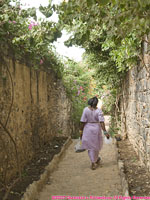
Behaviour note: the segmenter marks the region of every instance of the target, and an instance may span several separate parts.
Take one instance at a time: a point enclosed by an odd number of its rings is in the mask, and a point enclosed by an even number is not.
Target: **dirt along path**
[[[118,195],[122,195],[121,181],[117,164],[116,152],[116,148],[114,144],[104,144],[100,154],[102,158],[102,165],[95,170],[90,170],[90,162],[87,151],[80,153],[74,153],[74,147],[77,141],[78,140],[73,140],[73,143],[69,147],[64,157],[60,162],[56,171],[55,171],[50,175],[49,180],[47,184],[39,195],[38,200],[50,200],[52,195],[57,196],[59,195],[76,197],[81,196],[87,197],[94,196],[101,196],[110,197]],[[108,117],[106,117],[106,122],[108,126]]]

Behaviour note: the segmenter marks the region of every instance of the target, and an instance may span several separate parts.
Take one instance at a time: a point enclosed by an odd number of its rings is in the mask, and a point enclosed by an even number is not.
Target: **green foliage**
[[[127,71],[131,68],[136,65],[139,59],[139,55],[141,52],[141,43],[143,39],[144,35],[149,33],[150,21],[150,1],[138,0],[140,1],[134,0],[130,1],[130,0],[121,1],[121,0],[74,0],[68,0],[67,2],[63,1],[58,10],[60,23],[65,25],[64,26],[67,30],[72,33],[71,37],[69,39],[66,43],[67,46],[76,45],[83,47],[86,51],[84,58],[88,68],[95,69],[95,75],[92,76],[97,80],[97,88],[100,89],[104,87],[102,86],[107,86],[108,91],[110,91],[110,95],[105,102],[105,106],[106,112],[113,111],[113,106],[115,102],[115,97],[119,94],[122,81],[124,78]]]
[[[87,100],[91,97],[90,94],[88,94],[90,90],[91,78],[92,72],[89,72],[87,67],[82,63],[77,63],[69,59],[68,59],[65,64],[63,75],[63,77],[64,85],[65,85],[67,89],[67,93],[71,99],[73,103],[73,110],[72,117],[75,122],[75,123],[79,123],[83,109],[86,105],[87,107]]]
[[[114,116],[111,116],[111,119],[110,124],[111,124],[109,128],[109,133],[112,137],[117,134],[120,130],[120,128],[116,122],[116,120]]]
[[[86,49],[86,52],[91,51],[104,54],[107,53],[107,58],[113,60],[118,72],[122,72],[127,71],[134,65],[137,59],[139,52],[141,41],[143,35],[148,32],[149,28],[146,23],[150,23],[148,10],[150,3],[144,3],[145,6],[140,7],[140,2],[127,0],[122,2],[122,1],[101,0],[97,1],[79,0],[80,1],[70,0],[66,3],[64,1],[58,9],[61,25],[63,21],[68,31],[72,31],[72,35],[68,41],[66,41],[67,46],[70,46],[74,44],[81,46]],[[141,19],[142,14],[146,17]],[[135,23],[132,22],[135,20]]]
[[[30,60],[30,63],[33,67],[38,68],[38,66],[42,65],[46,66],[47,61],[49,61],[49,65],[47,65],[48,68],[52,68],[58,72],[62,66],[58,60],[57,56],[54,52],[54,49],[52,43],[57,40],[57,38],[61,36],[61,30],[58,24],[46,20],[36,21],[36,9],[34,8],[23,9],[19,1],[13,1],[16,3],[12,5],[10,0],[0,2],[0,49],[1,53],[4,53],[3,49],[5,49],[5,53],[13,52],[17,60],[21,60],[26,57],[26,60]],[[46,13],[47,12],[46,8],[40,6],[40,9],[47,17],[51,16]],[[49,6],[48,9],[50,9],[53,14],[53,8]]]
[[[113,113],[114,111],[114,106],[116,99],[116,93],[117,91],[115,89],[107,90],[105,88],[106,92],[104,91],[105,96],[104,94],[103,99],[103,104],[102,109],[104,113],[104,114],[109,115]]]
[[[36,8],[22,9],[20,2],[16,0],[16,5],[14,6],[10,5],[10,0],[1,0],[0,5],[0,51],[3,52],[3,49],[7,49],[6,53],[11,49],[15,54],[16,58],[20,60],[24,57],[31,61],[32,59],[32,66],[37,69],[42,65],[48,68],[53,68],[61,77],[61,72],[64,70],[63,78],[69,95],[74,103],[74,108],[75,112],[74,119],[77,113],[77,121],[85,104],[87,99],[96,93],[101,94],[105,85],[108,91],[110,92],[106,99],[105,110],[107,112],[113,111],[113,106],[115,101],[115,97],[119,94],[121,83],[127,71],[133,66],[135,66],[139,58],[139,54],[141,53],[141,43],[145,34],[149,34],[150,20],[150,1],[148,0],[94,0],[73,0],[63,1],[60,6],[52,5],[50,0],[48,7],[40,6],[40,10],[46,17],[50,17],[56,9],[59,16],[59,24],[47,20],[36,22]],[[61,37],[61,31],[63,28],[72,33],[71,37],[64,43],[68,46],[77,45],[84,48],[86,51],[84,58],[85,65],[81,67],[80,65],[69,60],[65,65],[65,69],[57,57],[52,44],[57,38]],[[93,79],[96,80],[94,91],[90,91]],[[83,101],[82,93],[89,94],[85,96]]]
[[[54,9],[55,11],[55,6],[51,6],[51,1],[49,1],[49,5],[46,7],[40,6],[39,9],[42,14],[46,16],[45,17],[49,18],[50,17],[52,16]]]

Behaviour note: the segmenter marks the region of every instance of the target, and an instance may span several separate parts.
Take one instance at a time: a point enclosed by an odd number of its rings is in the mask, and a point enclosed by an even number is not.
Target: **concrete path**
[[[117,163],[115,144],[108,145],[104,144],[102,151],[99,153],[102,158],[102,165],[95,170],[90,170],[90,162],[87,151],[80,153],[74,153],[74,146],[78,140],[73,140],[73,142],[68,149],[64,157],[61,162],[60,162],[56,171],[52,173],[47,184],[39,195],[38,200],[50,200],[52,195],[59,195],[76,197],[81,196],[87,197],[94,196],[99,196],[112,197],[117,195],[122,195],[121,181],[120,178]]]

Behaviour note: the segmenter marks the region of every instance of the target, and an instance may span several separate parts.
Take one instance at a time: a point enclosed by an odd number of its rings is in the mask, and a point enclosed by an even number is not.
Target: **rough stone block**
[[[127,77],[126,82],[127,87],[125,88],[126,100],[126,108],[125,112],[126,116],[126,125],[127,133],[131,143],[138,154],[139,154],[141,162],[146,162],[150,170],[150,158],[148,161],[146,154],[149,155],[150,149],[149,147],[150,143],[150,78],[147,77],[148,73],[144,66],[141,65],[134,68],[130,70]],[[149,65],[150,63],[150,57],[147,53],[144,57],[146,64]],[[122,104],[120,104],[121,106],[121,111],[122,109]],[[122,127],[124,128],[123,124]]]

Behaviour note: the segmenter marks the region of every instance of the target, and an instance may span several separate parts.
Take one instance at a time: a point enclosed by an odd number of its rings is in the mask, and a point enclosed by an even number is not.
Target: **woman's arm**
[[[85,122],[80,122],[80,129],[79,127],[80,131],[80,137],[82,140],[83,131],[85,124]]]
[[[100,122],[102,130],[105,131],[106,131],[105,124],[104,122]]]
[[[105,123],[104,122],[100,122],[102,130],[104,131],[104,135],[108,138],[111,136],[107,133],[105,126]]]
[[[85,124],[85,122],[80,122],[80,130],[83,131]]]

